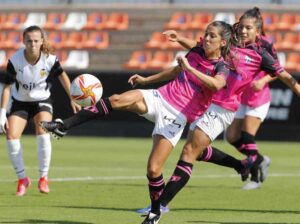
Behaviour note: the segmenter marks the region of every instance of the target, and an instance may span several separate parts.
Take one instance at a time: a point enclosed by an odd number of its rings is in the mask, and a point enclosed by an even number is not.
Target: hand
[[[146,83],[146,78],[141,76],[137,74],[135,74],[129,78],[128,83],[131,84],[132,87],[134,87],[139,84],[141,85],[145,85]]]
[[[179,37],[178,33],[174,30],[166,30],[168,31],[164,31],[163,34],[167,36],[169,41],[176,42],[178,42],[178,37]]]
[[[8,127],[7,119],[6,114],[6,109],[2,108],[0,108],[0,133],[6,133],[6,127]]]
[[[263,89],[265,85],[265,83],[259,80],[256,80],[252,82],[251,85],[251,86],[253,90],[258,92],[259,91]]]
[[[71,100],[71,106],[74,114],[81,110],[82,108],[80,105],[75,102]]]
[[[192,70],[192,68],[187,59],[185,56],[178,56],[176,59],[178,63],[178,64],[183,70],[190,71]]]

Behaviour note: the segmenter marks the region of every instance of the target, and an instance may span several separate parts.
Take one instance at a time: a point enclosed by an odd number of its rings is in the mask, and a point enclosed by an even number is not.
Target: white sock
[[[52,151],[50,135],[48,134],[44,134],[42,135],[38,135],[37,138],[37,149],[39,164],[39,169],[40,177],[45,177],[47,178],[50,165],[51,157],[51,151]]]
[[[12,164],[15,170],[16,174],[19,179],[22,179],[26,177],[24,163],[23,158],[22,147],[19,139],[15,139],[11,140],[7,140],[7,144],[8,154]]]

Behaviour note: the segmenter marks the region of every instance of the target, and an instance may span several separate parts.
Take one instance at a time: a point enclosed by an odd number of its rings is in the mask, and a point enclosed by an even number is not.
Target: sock
[[[7,144],[8,152],[9,157],[17,175],[18,179],[22,179],[26,177],[24,164],[22,151],[22,147],[19,139],[14,139],[12,140],[7,140]]]
[[[113,109],[110,102],[108,98],[104,98],[102,99],[94,105],[89,107],[86,107],[81,110],[76,114],[71,117],[64,120],[64,129],[67,130],[75,126],[77,126],[87,121],[102,117],[110,113]]]
[[[52,149],[51,146],[51,142],[50,135],[48,134],[44,134],[42,135],[38,135],[37,138],[37,149],[39,165],[39,170],[40,178],[43,177],[48,177],[48,173],[50,165],[51,157],[51,153]]]
[[[162,207],[163,206],[167,206],[167,205],[175,196],[186,184],[190,178],[190,177],[192,173],[193,164],[180,160],[179,160],[176,167],[174,172],[166,186],[165,189],[162,194],[160,199]]]
[[[196,159],[199,161],[203,161],[212,163],[223,166],[231,168],[234,168],[239,174],[241,170],[244,167],[241,161],[236,159],[235,158],[216,148],[211,146],[208,146],[204,151],[202,155]]]
[[[163,175],[159,175],[161,176],[154,178],[150,178],[147,176],[149,183],[148,183],[150,199],[151,199],[151,212],[159,215],[160,213],[160,203],[159,199],[165,187],[165,183],[163,177]]]
[[[232,143],[240,152],[248,157],[250,157],[253,164],[253,165],[250,171],[251,173],[251,181],[259,182],[258,177],[258,168],[259,164],[263,161],[263,157],[258,151],[258,149],[254,136],[246,132],[242,131],[241,134],[241,138],[237,141],[233,143]]]

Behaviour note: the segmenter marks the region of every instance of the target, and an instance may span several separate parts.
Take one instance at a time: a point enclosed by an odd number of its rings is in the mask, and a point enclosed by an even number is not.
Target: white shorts
[[[173,107],[166,101],[163,99],[158,91],[154,89],[148,90],[140,90],[143,95],[148,109],[147,113],[140,115],[153,122],[155,122],[155,126],[152,135],[161,135],[171,142],[174,147],[180,139],[185,126],[187,121],[185,115],[180,112]]]
[[[211,104],[207,111],[195,121],[190,125],[190,130],[193,130],[192,131],[197,127],[199,127],[203,132],[207,134],[211,141],[214,141],[232,122],[233,121],[235,112],[228,110],[214,104]]]
[[[244,119],[246,115],[250,116],[257,117],[263,122],[266,117],[270,106],[270,102],[269,102],[257,107],[250,107],[243,104],[240,105],[237,112],[236,111],[235,118],[240,119]]]

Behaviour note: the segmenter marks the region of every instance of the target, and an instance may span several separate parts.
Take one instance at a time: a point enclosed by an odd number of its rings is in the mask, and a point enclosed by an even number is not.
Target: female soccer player
[[[39,125],[40,121],[52,121],[52,104],[50,99],[49,78],[54,77],[58,77],[69,96],[70,81],[67,75],[61,67],[57,57],[52,54],[52,50],[48,43],[47,39],[43,30],[37,26],[30,26],[23,31],[23,41],[25,48],[18,49],[9,60],[7,67],[7,75],[5,78],[5,84],[2,95],[0,114],[0,128],[1,132],[6,132],[8,153],[12,164],[18,177],[17,196],[23,196],[30,184],[30,179],[26,176],[22,153],[22,147],[20,141],[23,132],[30,118],[34,120],[37,139],[37,146],[39,166],[39,172],[40,178],[38,183],[38,187],[41,193],[49,193],[48,179],[47,181],[51,157],[51,146],[50,135],[46,133]],[[12,105],[7,118],[6,116],[6,110],[10,94],[12,97]],[[79,108],[70,100],[74,112]]]
[[[223,59],[222,55],[226,55],[226,53],[229,48],[232,34],[232,27],[224,22],[215,21],[208,26],[206,32],[203,42],[191,50],[186,57],[177,58],[180,65],[146,78],[138,75],[134,75],[129,79],[129,83],[134,86],[138,84],[144,85],[156,82],[175,79],[157,90],[132,90],[119,95],[114,95],[108,98],[101,99],[99,103],[92,107],[86,108],[70,118],[63,121],[57,120],[54,122],[42,122],[41,125],[48,131],[62,136],[65,134],[64,130],[75,126],[93,118],[98,118],[103,116],[112,110],[124,110],[134,112],[145,117],[151,121],[155,122],[153,134],[153,147],[148,162],[147,173],[147,177],[149,181],[149,190],[153,211],[159,210],[159,197],[163,190],[165,185],[162,173],[163,166],[173,148],[180,138],[186,123],[190,123],[205,112],[211,102],[212,97],[215,92],[225,86],[229,70]],[[158,222],[160,216],[150,213],[144,220],[144,224]]]

